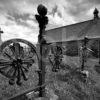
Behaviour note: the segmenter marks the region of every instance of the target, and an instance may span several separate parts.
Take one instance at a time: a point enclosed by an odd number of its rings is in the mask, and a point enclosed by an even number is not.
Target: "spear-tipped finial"
[[[99,18],[98,13],[99,15],[99,12],[97,8],[95,8],[93,13],[94,15],[94,19],[97,18]]]

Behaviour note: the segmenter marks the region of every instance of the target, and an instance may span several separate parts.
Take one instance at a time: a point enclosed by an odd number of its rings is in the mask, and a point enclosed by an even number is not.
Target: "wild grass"
[[[51,90],[55,93],[54,94],[58,96],[58,100],[100,100],[100,74],[96,72],[95,68],[94,67],[97,63],[98,65],[98,59],[90,59],[90,58],[87,60],[85,69],[89,71],[89,76],[86,81],[87,82],[83,82],[81,79],[83,78],[79,78],[77,74],[75,73],[74,72],[77,67],[81,67],[79,65],[79,58],[77,57],[71,57],[67,56],[66,58],[65,56],[63,61],[64,61],[63,65],[62,65],[60,70],[56,73],[52,72],[52,67],[50,63],[48,62],[46,66],[46,82],[51,81],[53,81],[54,82],[49,84],[45,87],[49,89],[47,90]],[[38,74],[34,71],[38,68],[38,64],[36,63],[37,64],[33,64],[29,71],[29,77],[28,81],[23,81],[23,82],[22,86],[17,86],[16,84],[12,86],[11,87],[8,83],[8,79],[2,75],[0,73],[0,100],[6,100],[11,97],[18,94],[23,93],[23,92],[36,87],[38,83]]]

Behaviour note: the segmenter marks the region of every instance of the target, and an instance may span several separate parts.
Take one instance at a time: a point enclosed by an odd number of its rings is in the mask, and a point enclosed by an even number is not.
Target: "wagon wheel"
[[[25,40],[21,39],[11,39],[13,40],[9,40],[3,43],[0,48],[1,48],[1,55],[2,57],[0,59],[0,73],[5,76],[9,79],[9,84],[12,85],[16,82],[17,85],[21,85],[22,83],[21,81],[22,79],[26,81],[27,79],[26,75],[29,70],[29,69],[35,61],[34,62],[35,58],[38,59],[38,57],[35,46],[29,42]],[[28,48],[25,48],[26,47]]]
[[[60,66],[62,62],[62,48],[58,46],[55,46],[52,51],[53,53],[50,57],[49,55],[49,60],[53,68],[52,69],[53,72],[58,72],[58,71],[60,68]]]

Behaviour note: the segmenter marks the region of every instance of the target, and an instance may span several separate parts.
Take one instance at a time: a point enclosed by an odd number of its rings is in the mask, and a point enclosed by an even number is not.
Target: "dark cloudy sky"
[[[35,42],[37,41],[38,29],[38,25],[37,21],[36,21],[34,16],[37,12],[36,7],[37,9],[38,4],[44,4],[47,8],[48,6],[48,15],[47,15],[49,19],[49,24],[47,25],[47,29],[48,29],[65,25],[67,25],[83,21],[88,20],[93,18],[93,11],[96,6],[100,11],[100,0],[0,0],[0,26],[1,28],[4,32],[4,34],[2,34],[2,39],[3,41],[14,38],[22,38],[27,40],[31,42]]]

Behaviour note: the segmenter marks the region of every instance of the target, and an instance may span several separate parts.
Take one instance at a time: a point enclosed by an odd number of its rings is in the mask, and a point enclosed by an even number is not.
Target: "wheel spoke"
[[[12,56],[10,55],[6,52],[5,52],[2,54],[8,58],[8,59],[13,60]]]
[[[27,80],[27,78],[21,66],[21,70],[22,74],[24,80]]]
[[[5,76],[9,78],[5,72],[0,70],[0,73]]]
[[[11,51],[13,56],[15,56],[15,51],[14,46],[9,46],[9,48]]]
[[[28,59],[30,60],[22,60],[22,63],[25,64],[30,64],[34,63],[34,60],[32,59]]]
[[[0,73],[5,76],[9,78],[11,78],[11,76],[7,74],[9,70],[8,69],[12,66],[8,66],[0,68]],[[7,70],[8,70],[8,71],[7,72]]]
[[[15,69],[12,67],[6,72],[7,76],[12,78],[13,77],[13,73]]]
[[[17,59],[20,55],[20,44],[19,43],[15,43],[13,44],[15,51],[15,58]]]
[[[21,79],[21,71],[19,67],[17,71],[19,72],[18,73],[17,78],[19,82]]]
[[[0,71],[2,71],[6,70],[10,67],[12,66],[4,66],[6,67],[2,67],[1,66]]]
[[[17,73],[17,70],[16,67],[13,73],[13,78],[15,78]]]
[[[20,58],[23,58],[24,54],[23,46],[22,48],[19,43],[15,43],[15,44],[12,45],[14,46],[9,46],[10,49],[12,53],[12,55],[16,57],[17,59],[19,55]]]
[[[28,68],[30,67],[26,66],[27,67],[23,66],[22,67],[26,73],[27,72],[28,72],[29,69]]]
[[[10,61],[8,61],[4,60],[6,61],[0,61],[0,66],[8,66],[12,64],[12,62]]]
[[[20,58],[23,58],[24,56],[24,52],[23,47],[20,47]]]

